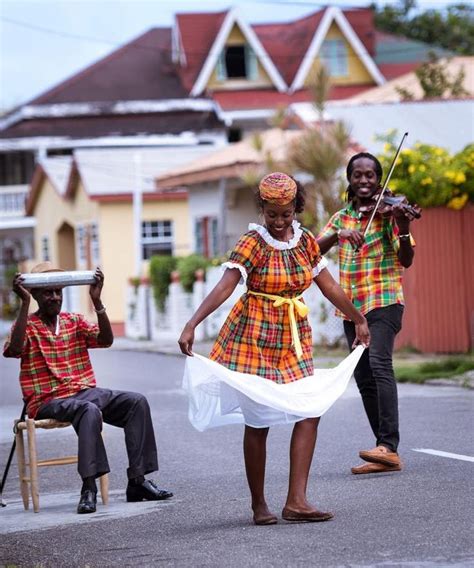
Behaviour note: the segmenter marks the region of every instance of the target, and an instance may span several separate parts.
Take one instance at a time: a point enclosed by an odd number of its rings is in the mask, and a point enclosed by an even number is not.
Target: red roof
[[[309,90],[303,89],[292,94],[280,93],[274,90],[251,90],[229,91],[220,91],[212,93],[212,98],[218,102],[225,111],[243,109],[247,110],[256,109],[264,109],[275,108],[297,102],[304,102],[311,101],[312,97]],[[330,90],[328,100],[334,100],[344,99],[353,96],[373,87],[373,83],[369,85],[335,86]]]
[[[186,59],[186,64],[178,69],[183,85],[189,93],[191,90],[207,58],[211,48],[226,16],[227,12],[219,13],[189,13],[176,15],[176,24],[179,30],[182,45]]]
[[[383,63],[378,65],[379,69],[383,75],[388,81],[395,78],[405,74],[413,71],[420,66],[421,62],[407,62],[405,63]]]
[[[69,102],[81,102],[135,100],[156,100],[184,98],[188,93],[183,87],[171,61],[171,30],[167,28],[154,28],[135,39],[44,93],[27,103],[36,105]]]
[[[165,113],[94,116],[87,116],[52,118],[38,118],[20,121],[7,128],[0,131],[0,139],[23,138],[42,136],[48,137],[90,138],[106,136],[168,135],[176,135],[188,130],[198,132],[204,131],[209,132],[215,131],[220,132],[223,128],[222,124],[215,114],[208,112],[204,113],[187,111],[170,111]]]
[[[323,16],[324,11],[320,11],[304,18],[290,23],[253,25],[252,27],[273,62],[288,85],[292,85],[291,84],[309,47]]]
[[[374,26],[372,9],[368,8],[358,8],[354,9],[346,9],[342,12],[350,24],[356,34],[367,50],[369,54],[373,57],[375,54],[376,41],[375,34],[376,31]]]

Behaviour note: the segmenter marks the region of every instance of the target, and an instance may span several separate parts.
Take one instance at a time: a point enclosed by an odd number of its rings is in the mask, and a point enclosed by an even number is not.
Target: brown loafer
[[[289,509],[285,507],[282,512],[282,518],[287,521],[296,522],[321,522],[328,521],[334,518],[334,514],[329,512],[323,512],[315,510],[308,512],[300,512]]]
[[[363,474],[384,473],[401,471],[401,465],[395,466],[387,466],[383,464],[379,463],[367,463],[351,468],[351,472],[354,474]]]
[[[365,461],[373,463],[377,463],[382,464],[388,466],[400,466],[401,462],[399,455],[395,452],[390,451],[389,449],[384,446],[378,446],[371,450],[364,450],[359,452],[359,456]]]

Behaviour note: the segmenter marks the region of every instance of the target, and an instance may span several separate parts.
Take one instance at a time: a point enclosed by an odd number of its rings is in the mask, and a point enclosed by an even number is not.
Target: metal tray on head
[[[41,288],[58,287],[84,285],[90,285],[95,283],[94,271],[86,271],[70,271],[56,272],[34,273],[26,273],[22,274],[23,280],[22,285],[26,288]]]

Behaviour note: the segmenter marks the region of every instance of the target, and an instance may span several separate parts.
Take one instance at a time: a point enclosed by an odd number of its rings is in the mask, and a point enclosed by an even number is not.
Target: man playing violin
[[[376,440],[375,449],[359,451],[359,455],[367,463],[351,468],[352,474],[361,474],[400,471],[403,465],[398,454],[399,432],[397,387],[394,374],[392,357],[395,337],[401,328],[404,305],[402,286],[402,272],[412,264],[414,255],[414,242],[410,234],[410,221],[419,215],[419,209],[397,204],[391,207],[390,216],[376,214],[365,236],[364,232],[370,217],[363,212],[373,210],[374,196],[381,190],[382,167],[377,158],[366,152],[353,155],[347,166],[346,174],[349,185],[347,191],[347,206],[334,214],[318,236],[317,240],[323,255],[334,245],[339,245],[340,284],[354,304],[367,318],[372,339],[370,347],[365,351],[354,373],[368,419]],[[353,323],[344,319],[344,330],[350,348],[356,336]]]

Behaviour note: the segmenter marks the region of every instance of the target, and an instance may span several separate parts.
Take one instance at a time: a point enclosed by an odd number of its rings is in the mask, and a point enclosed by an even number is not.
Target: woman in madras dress
[[[242,278],[246,283],[247,291],[236,303],[220,331],[210,355],[211,363],[215,361],[227,369],[242,374],[242,378],[258,376],[257,382],[264,386],[271,382],[289,384],[313,375],[313,351],[311,331],[306,315],[307,308],[301,300],[302,292],[315,282],[323,294],[355,324],[356,334],[355,344],[369,345],[369,333],[365,317],[357,311],[326,268],[327,262],[321,255],[315,237],[295,220],[295,214],[304,211],[304,188],[291,177],[283,173],[276,172],[266,176],[260,181],[257,199],[265,224],[261,225],[251,224],[248,231],[239,240],[231,254],[222,278],[205,299],[184,328],[179,341],[181,351],[191,357],[195,327],[229,298]],[[261,404],[241,392],[235,391],[245,423],[244,442],[244,455],[247,479],[250,489],[254,523],[260,525],[276,524],[277,518],[268,508],[264,493],[264,483],[266,459],[266,443],[269,427],[279,423],[294,423],[290,449],[289,490],[281,518],[290,521],[326,521],[334,517],[332,513],[320,511],[307,500],[306,489],[316,441],[320,414],[310,417],[288,414],[269,405]]]

